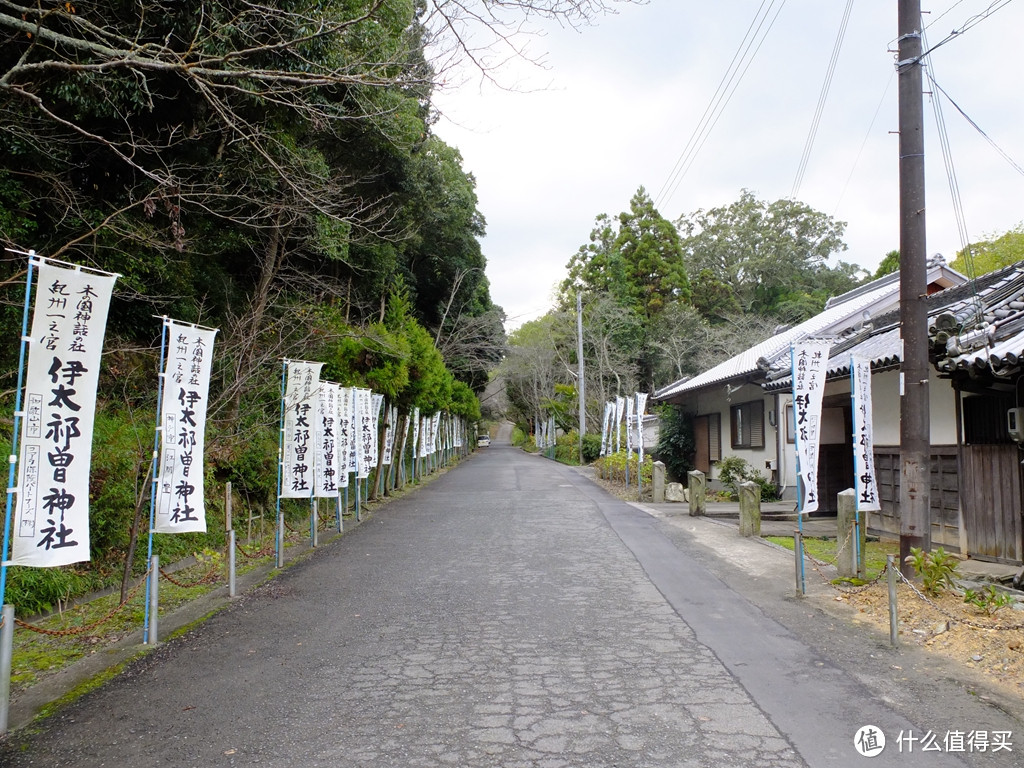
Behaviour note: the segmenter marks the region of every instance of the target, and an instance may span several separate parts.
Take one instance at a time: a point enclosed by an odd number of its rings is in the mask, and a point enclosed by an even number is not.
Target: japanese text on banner
[[[857,494],[857,508],[863,511],[880,510],[880,505],[874,464],[872,398],[870,362],[863,358],[851,357],[851,381],[853,404],[855,479]]]
[[[14,521],[11,564],[51,567],[89,560],[89,480],[97,382],[109,303],[116,276],[65,269],[43,262],[38,265],[38,287],[35,298],[25,382],[25,416],[22,425],[19,467],[20,482]]]
[[[162,425],[161,453],[158,471],[156,512],[154,532],[163,533],[206,532],[204,476],[203,462],[206,418],[213,346],[216,330],[196,328],[169,320],[165,323],[168,345],[165,366],[160,424]]]
[[[817,465],[821,434],[820,427],[823,395],[831,342],[822,340],[805,340],[792,346],[792,369],[794,406],[795,446],[800,477],[803,493],[800,509],[805,514],[817,510],[819,502]]]
[[[315,442],[315,421],[317,414],[317,401],[319,394],[319,377],[322,363],[287,361],[287,380],[284,402],[284,423],[281,498],[312,498],[316,484],[314,470],[317,454]]]

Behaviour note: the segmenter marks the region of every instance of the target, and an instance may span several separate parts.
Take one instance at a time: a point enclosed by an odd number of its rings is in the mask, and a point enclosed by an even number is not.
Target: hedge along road
[[[947,727],[937,716],[963,718],[962,726],[1003,724],[999,713],[961,692],[934,688],[942,702],[876,691],[802,636],[775,621],[702,563],[702,551],[659,520],[606,494],[576,471],[495,443],[419,491],[396,501],[357,528],[192,630],[131,665],[126,672],[0,748],[0,766],[332,766],[582,767],[735,766],[849,766],[859,761],[853,735],[861,725],[876,725],[891,741],[872,766],[1016,765],[1019,752],[964,755],[895,752],[895,733]]]

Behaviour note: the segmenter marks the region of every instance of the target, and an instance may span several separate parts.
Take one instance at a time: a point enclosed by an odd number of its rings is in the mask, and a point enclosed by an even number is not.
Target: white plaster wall
[[[872,398],[874,433],[875,446],[898,446],[900,442],[900,416],[899,371],[893,370],[872,375]],[[929,398],[931,429],[931,445],[956,445],[956,414],[955,393],[949,381],[940,378],[932,371],[929,382]]]
[[[746,461],[765,476],[770,476],[770,472],[766,467],[766,461],[776,460],[777,451],[778,417],[776,413],[775,396],[765,394],[759,385],[747,384],[738,389],[727,393],[726,385],[722,384],[705,389],[698,394],[696,415],[701,416],[716,413],[720,414],[721,436],[721,457],[736,456]],[[731,431],[730,410],[731,406],[762,399],[764,403],[764,449],[734,449],[731,445]],[[717,479],[717,473],[713,465],[710,480]],[[776,421],[776,426],[772,426],[772,421]]]

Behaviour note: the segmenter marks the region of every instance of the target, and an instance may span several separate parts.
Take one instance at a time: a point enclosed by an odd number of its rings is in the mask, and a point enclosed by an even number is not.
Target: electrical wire
[[[883,92],[861,144],[856,157],[842,189],[832,213],[832,217],[835,218],[841,205],[859,163],[864,150],[873,132],[875,124],[887,97],[892,84],[896,77],[895,69],[890,74]]]
[[[833,48],[831,56],[821,91],[792,187],[791,197],[796,199],[805,174],[830,88],[849,23],[854,0],[847,0],[840,26]]]
[[[670,200],[701,150],[746,73],[785,4],[785,0],[763,0],[760,5],[712,98],[655,199],[656,206],[661,207]],[[765,23],[778,2],[778,6],[766,29]]]
[[[935,50],[955,39],[961,36],[970,29],[985,20],[989,18],[997,12],[1010,4],[1013,0],[994,0],[985,10],[970,17],[964,23],[962,27],[952,30],[947,37],[924,51],[918,59],[923,59],[928,56]]]
[[[942,154],[951,196],[953,210],[958,230],[967,275],[971,282],[975,322],[980,321],[984,310],[976,285],[976,271],[970,247],[970,241],[952,150],[940,100],[933,94],[931,100]],[[926,55],[922,59],[924,72],[929,81],[934,83],[934,72],[933,63],[930,56]],[[922,43],[927,49],[927,33],[922,29]]]
[[[1019,164],[976,123],[943,88],[929,74],[929,80],[931,84],[961,115],[995,150],[1016,172],[1024,176],[1024,168]]]

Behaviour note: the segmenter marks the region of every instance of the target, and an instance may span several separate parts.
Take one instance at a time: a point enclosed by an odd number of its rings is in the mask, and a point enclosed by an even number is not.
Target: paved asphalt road
[[[715,559],[687,527],[613,499],[573,469],[495,443],[419,491],[388,505],[357,528],[180,638],[165,644],[109,683],[0,749],[0,766],[196,766],[499,768],[629,768],[845,766],[1015,766],[1024,750],[967,754],[898,752],[896,734],[956,729],[1016,730],[1012,739],[1024,742],[1024,725],[942,679],[901,682],[893,677],[894,653],[821,620],[777,583]],[[883,754],[868,761],[854,750],[854,733],[870,723],[888,735]],[[754,602],[740,594],[752,589],[764,594]]]

